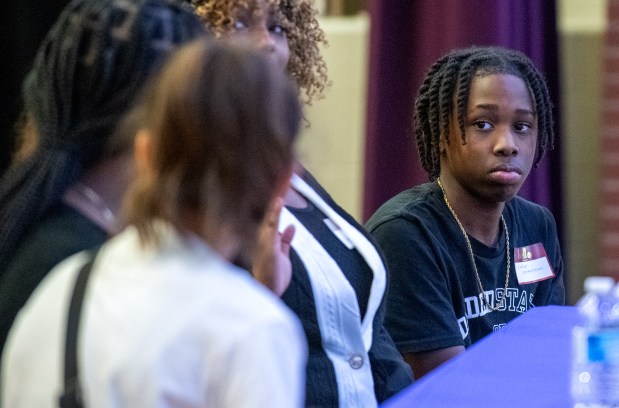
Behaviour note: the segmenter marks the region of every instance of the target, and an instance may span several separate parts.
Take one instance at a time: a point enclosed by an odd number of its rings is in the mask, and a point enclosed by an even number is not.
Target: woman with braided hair
[[[337,204],[311,175],[299,164],[287,193],[279,227],[284,242],[288,225],[294,226],[295,233],[291,243],[290,258],[292,265],[291,282],[281,298],[301,319],[308,343],[309,355],[306,373],[306,407],[371,407],[391,396],[412,381],[410,370],[396,349],[383,324],[386,273],[384,264],[372,240],[358,223]],[[300,89],[307,104],[319,96],[328,84],[325,65],[318,46],[325,43],[324,32],[319,28],[314,0],[193,0],[197,13],[218,38],[242,39],[254,44],[288,72]],[[255,262],[251,272],[258,273]]]
[[[553,145],[553,121],[549,94],[545,81],[528,57],[517,51],[499,47],[472,47],[453,51],[438,60],[430,69],[416,97],[413,121],[421,162],[431,181],[401,193],[382,205],[366,225],[383,249],[391,273],[386,324],[398,348],[418,378],[532,307],[564,303],[563,263],[554,219],[549,210],[516,195],[532,168]]]
[[[204,27],[187,4],[170,0],[73,0],[65,8],[43,42],[23,85],[23,93],[27,123],[24,139],[32,151],[17,160],[0,181],[0,327],[0,348],[3,343],[14,317],[47,272],[61,260],[79,251],[102,244],[117,228],[116,215],[123,193],[131,175],[131,143],[121,142],[114,135],[115,128],[144,82],[176,46],[205,34]]]

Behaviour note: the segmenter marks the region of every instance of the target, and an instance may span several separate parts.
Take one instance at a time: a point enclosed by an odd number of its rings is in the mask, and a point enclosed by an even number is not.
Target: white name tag
[[[539,243],[514,249],[514,254],[515,268],[519,284],[528,284],[548,279],[555,276],[542,243]]]

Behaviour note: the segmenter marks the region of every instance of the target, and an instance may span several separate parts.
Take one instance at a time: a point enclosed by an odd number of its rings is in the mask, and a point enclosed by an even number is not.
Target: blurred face
[[[275,64],[283,70],[285,70],[288,63],[290,53],[288,41],[286,34],[277,16],[276,10],[270,5],[263,0],[256,0],[250,3],[249,9],[240,9],[234,19],[233,30],[229,35],[243,40],[247,40],[268,54],[273,60]]]
[[[452,113],[450,133],[450,144],[441,141],[441,177],[449,172],[449,177],[456,180],[463,190],[481,202],[504,202],[516,195],[531,170],[535,155],[538,130],[533,100],[526,83],[519,77],[507,74],[492,74],[472,79],[465,121],[466,145],[461,143],[461,134],[457,122],[456,113]]]

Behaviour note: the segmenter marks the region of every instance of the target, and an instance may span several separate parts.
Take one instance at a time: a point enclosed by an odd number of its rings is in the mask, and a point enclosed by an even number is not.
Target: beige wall
[[[322,17],[320,22],[330,45],[322,50],[327,65],[329,78],[332,82],[323,99],[315,102],[306,109],[306,114],[311,126],[305,129],[301,136],[299,152],[302,163],[307,167],[341,206],[359,220],[361,212],[366,100],[367,64],[369,41],[369,18],[365,13],[352,17]]]
[[[593,268],[596,252],[598,193],[598,144],[600,128],[601,56],[606,18],[606,0],[558,0],[558,21],[559,25],[562,85],[561,106],[562,132],[559,136],[562,142],[564,161],[566,240],[564,250],[569,277],[568,303],[572,304],[581,294],[583,277],[597,273]],[[369,20],[366,14],[354,17],[322,17],[321,22],[331,46],[323,50],[333,85],[326,94],[326,98],[317,102],[306,111],[312,126],[303,132],[300,149],[302,161],[340,204],[359,220],[361,212],[363,157],[365,122]]]
[[[558,0],[558,18],[560,38],[562,100],[561,105],[562,133],[560,134],[563,152],[566,242],[564,244],[564,251],[568,273],[568,302],[572,305],[582,294],[582,283],[585,277],[598,273],[595,269],[597,252],[596,242],[598,234],[598,164],[601,115],[602,61],[603,38],[606,22],[606,0]]]

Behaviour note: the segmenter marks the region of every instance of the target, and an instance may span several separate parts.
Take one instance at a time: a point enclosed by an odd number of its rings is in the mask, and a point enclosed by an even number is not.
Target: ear
[[[143,172],[147,171],[151,168],[153,157],[153,143],[152,138],[150,134],[147,130],[140,130],[136,135],[134,141],[134,155],[136,166],[138,172]]]

